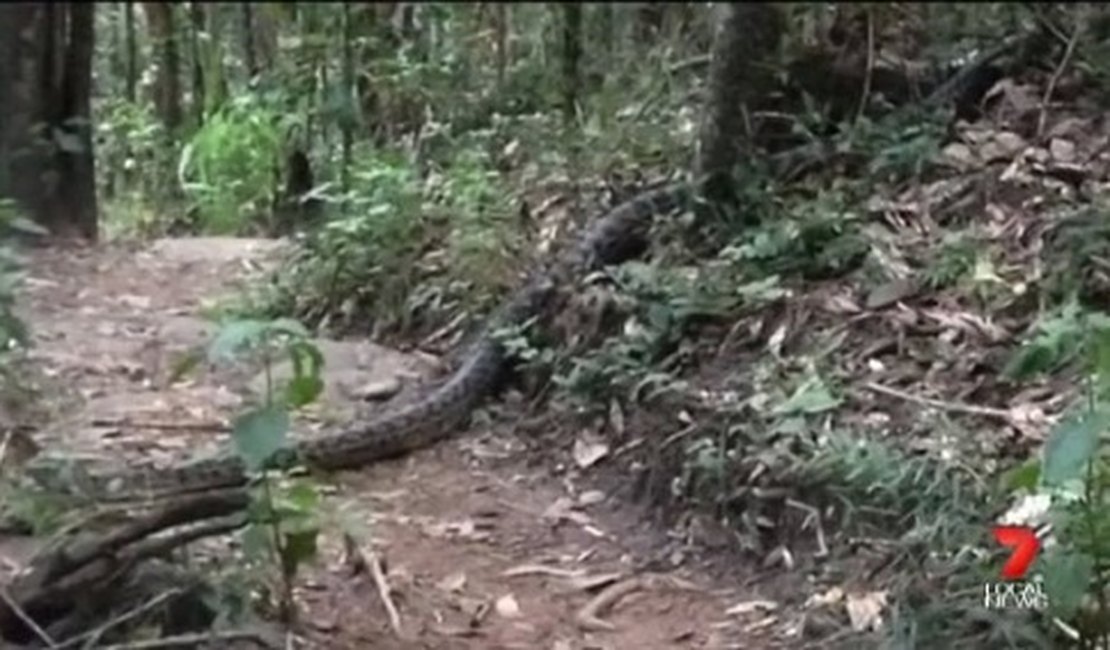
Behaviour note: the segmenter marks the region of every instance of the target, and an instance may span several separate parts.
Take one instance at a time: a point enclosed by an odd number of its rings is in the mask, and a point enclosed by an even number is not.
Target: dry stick
[[[158,650],[170,648],[178,648],[195,647],[205,643],[216,642],[250,641],[264,648],[275,648],[275,645],[258,633],[246,631],[230,631],[226,632],[218,632],[185,634],[157,639],[104,646],[103,650]]]
[[[0,600],[3,600],[6,605],[17,617],[33,631],[38,638],[46,644],[48,648],[57,648],[56,643],[45,630],[42,629],[20,606],[11,596],[5,586],[0,586]]]
[[[369,568],[379,595],[387,612],[391,627],[398,638],[403,636],[401,620],[397,609],[390,594],[391,590],[380,561],[376,553],[372,551],[364,554],[366,562]]]
[[[1080,19],[1066,45],[1065,51],[1051,77],[1045,91],[1041,104],[1036,134],[1039,139],[1043,135],[1046,124],[1048,108],[1051,97],[1059,80],[1071,59],[1082,31],[1084,22]]]
[[[232,431],[231,427],[226,424],[213,422],[185,423],[142,421],[135,421],[124,419],[95,419],[91,421],[91,425],[97,427],[127,427],[141,429],[167,430],[222,433]]]
[[[391,627],[398,637],[403,638],[403,631],[400,616],[390,594],[391,590],[380,561],[377,555],[372,549],[364,550],[351,535],[344,534],[344,542],[348,556],[354,556],[369,570],[380,598],[387,612]]]
[[[1008,410],[950,402],[917,396],[873,382],[867,382],[864,387],[872,391],[921,405],[952,412],[1003,419],[1009,422],[1013,422],[1013,416]]]

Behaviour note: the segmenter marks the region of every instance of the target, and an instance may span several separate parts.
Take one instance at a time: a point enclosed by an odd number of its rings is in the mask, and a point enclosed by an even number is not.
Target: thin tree
[[[155,105],[161,119],[172,139],[182,121],[182,116],[179,65],[180,61],[175,28],[174,5],[169,3],[147,2],[142,4],[146,13],[150,30],[158,55],[158,70],[154,85]]]
[[[702,190],[708,203],[721,209],[732,201],[730,176],[743,156],[751,154],[749,134],[745,126],[745,107],[764,90],[770,79],[768,60],[778,47],[783,25],[782,17],[778,8],[770,3],[728,3],[717,6],[718,16],[707,85],[708,98],[699,135],[699,152],[696,169],[704,184]]]

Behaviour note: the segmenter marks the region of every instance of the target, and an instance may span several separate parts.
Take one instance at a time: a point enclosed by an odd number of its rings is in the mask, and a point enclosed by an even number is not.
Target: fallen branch
[[[279,645],[269,640],[263,635],[257,632],[245,631],[226,631],[220,632],[185,634],[158,639],[103,646],[103,650],[153,650],[173,648],[190,648],[214,642],[224,642],[245,641],[252,642],[263,648],[279,648]]]
[[[1013,414],[1007,410],[945,401],[913,395],[896,389],[872,382],[863,385],[868,390],[920,405],[945,411],[973,415],[1002,419],[1009,423],[1014,420]]]
[[[129,520],[99,535],[86,532],[75,540],[44,553],[31,562],[28,569],[6,587],[0,607],[0,638],[10,638],[46,627],[89,604],[94,608],[115,602],[115,590],[143,561],[158,557],[199,539],[231,532],[245,525],[248,496],[244,490],[225,490],[218,492],[206,493],[166,505],[160,509]]]
[[[90,424],[95,427],[121,427],[143,429],[213,433],[229,433],[232,429],[228,424],[219,422],[173,422],[137,421],[126,419],[101,419],[92,419]]]

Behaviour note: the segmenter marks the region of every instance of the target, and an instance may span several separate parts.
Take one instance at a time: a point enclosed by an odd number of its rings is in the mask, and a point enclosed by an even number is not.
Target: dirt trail
[[[406,638],[395,636],[373,582],[364,575],[352,576],[342,562],[337,540],[328,539],[320,560],[305,576],[301,593],[309,648],[490,648],[607,649],[775,647],[752,638],[761,616],[738,617],[726,614],[727,607],[759,595],[741,596],[697,570],[675,569],[663,549],[664,535],[643,524],[637,516],[596,491],[577,494],[543,468],[529,468],[514,453],[513,437],[474,425],[469,432],[434,449],[337,477],[336,501],[370,533],[374,548],[384,561]],[[165,380],[173,353],[205,340],[214,328],[200,316],[205,301],[216,298],[262,265],[274,242],[224,239],[165,240],[136,249],[109,246],[87,249],[35,251],[24,304],[36,341],[35,356],[53,381],[64,388],[58,418],[40,437],[51,452],[88,453],[107,458],[162,462],[211,449],[224,434],[135,426],[153,423],[215,422],[236,412],[251,381],[248,373],[210,373],[168,386]],[[328,359],[328,400],[317,420],[340,418],[381,405],[356,403],[365,386],[400,381],[402,399],[437,372],[436,360],[408,355],[365,343],[321,342]],[[599,591],[586,589],[589,578],[616,573],[642,582],[603,614],[613,629],[584,629],[575,616]],[[545,566],[513,576],[504,572],[529,565]]]

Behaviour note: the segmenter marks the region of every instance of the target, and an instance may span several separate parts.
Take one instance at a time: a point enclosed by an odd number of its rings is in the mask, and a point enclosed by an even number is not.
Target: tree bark
[[[205,9],[204,4],[193,1],[189,6],[191,27],[190,34],[190,45],[192,64],[192,105],[195,121],[198,126],[204,123],[206,100],[204,69],[200,44],[200,33],[204,31],[206,23],[205,16]]]
[[[152,37],[159,52],[158,74],[155,83],[155,105],[163,123],[172,137],[182,122],[182,113],[180,96],[179,55],[174,23],[174,5],[167,3],[147,2],[142,4],[147,15]]]
[[[242,20],[244,59],[249,78],[253,78],[258,74],[259,70],[257,64],[254,40],[254,23],[253,10],[250,2],[244,2],[241,4],[242,12]]]
[[[62,3],[48,4],[14,3],[0,6],[0,113],[5,117],[0,123],[0,195],[14,199],[38,223],[60,235],[77,235],[94,241],[97,236],[97,207],[90,105],[94,5],[82,3]]]
[[[575,122],[577,115],[577,104],[580,81],[579,67],[582,51],[581,35],[582,31],[582,4],[570,2],[562,5],[564,19],[563,34],[563,104],[564,122],[569,125]]]
[[[126,64],[126,86],[125,93],[127,100],[131,103],[136,103],[136,92],[138,76],[137,47],[135,27],[135,21],[134,2],[124,2],[125,14]]]
[[[732,201],[730,176],[743,156],[751,153],[749,135],[745,126],[745,106],[759,96],[770,80],[767,62],[777,49],[782,31],[782,18],[777,7],[768,3],[729,3],[720,6],[708,80],[708,99],[699,136],[699,151],[696,169],[704,184],[702,190],[709,204],[726,204]]]

